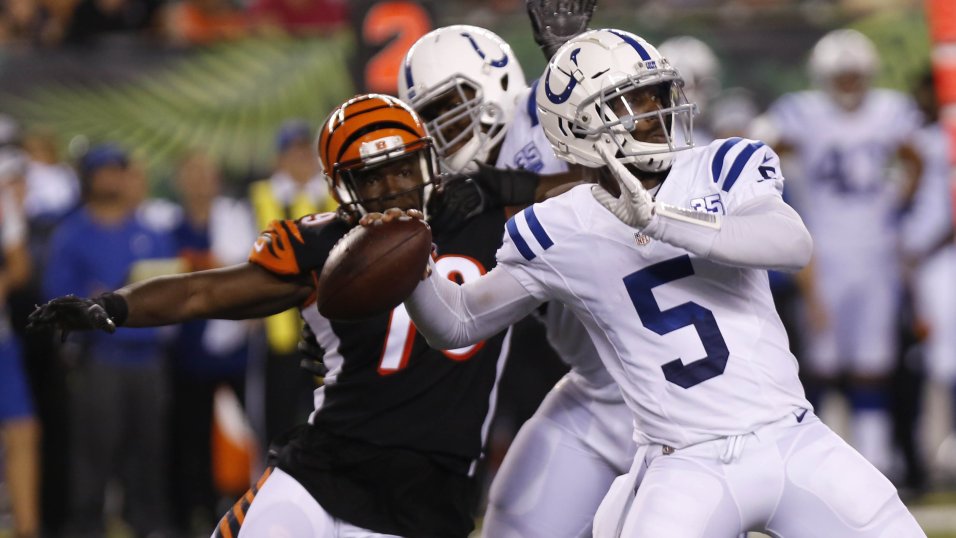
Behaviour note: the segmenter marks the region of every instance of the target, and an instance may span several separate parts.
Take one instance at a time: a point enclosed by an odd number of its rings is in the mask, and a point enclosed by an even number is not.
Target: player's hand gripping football
[[[601,186],[595,186],[592,191],[596,199],[623,222],[628,225],[637,228],[643,228],[649,223],[654,214],[654,201],[638,179],[615,157],[611,149],[601,142],[594,146],[601,155],[609,170],[621,186],[622,196],[615,197]]]
[[[62,331],[64,339],[70,331],[85,330],[102,330],[109,333],[114,333],[117,327],[101,304],[92,299],[80,297],[71,294],[53,299],[44,304],[39,306],[29,315],[27,329],[35,331],[58,329]]]
[[[526,0],[526,6],[531,23],[535,40],[549,60],[560,47],[571,38],[587,30],[588,25],[596,8],[597,0]]]
[[[403,220],[414,218],[424,221],[424,214],[420,211],[415,209],[411,209],[404,211],[398,208],[390,208],[381,213],[375,212],[364,215],[358,223],[362,226],[378,226],[396,219]],[[426,266],[425,271],[422,277],[423,280],[431,275],[431,266]],[[432,244],[432,256],[434,257],[436,245]]]
[[[401,220],[407,220],[414,218],[424,221],[424,216],[422,212],[415,209],[411,209],[404,211],[398,208],[390,208],[381,213],[377,212],[368,213],[360,219],[359,224],[363,226],[378,226],[396,219]]]

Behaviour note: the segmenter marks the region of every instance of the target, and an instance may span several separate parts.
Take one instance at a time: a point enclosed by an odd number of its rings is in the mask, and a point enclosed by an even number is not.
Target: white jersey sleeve
[[[655,216],[643,231],[649,236],[685,249],[699,256],[729,265],[767,269],[799,270],[808,262],[812,249],[812,241],[800,217],[782,199],[783,178],[780,172],[779,157],[762,142],[736,138],[714,142],[690,160],[691,165],[678,165],[672,173],[675,177],[684,173],[687,168],[697,171],[697,183],[704,192],[711,191],[716,193],[692,199],[689,208],[682,204],[658,203]],[[700,214],[709,212],[718,214],[701,221]]]
[[[570,213],[565,221],[550,219],[546,223],[541,221],[537,215],[543,210],[553,215],[555,211],[548,211],[552,206],[561,205],[566,202],[559,197],[530,206],[513,216],[506,224],[503,242],[497,253],[498,264],[514,276],[525,288],[534,297],[543,301],[551,299],[550,290],[556,284],[553,280],[555,273],[550,270],[544,254],[555,245],[555,239],[577,235],[583,227]]]
[[[496,268],[477,279],[461,285],[448,279],[435,276],[436,270],[432,261],[432,275],[422,281],[404,303],[408,313],[420,332],[434,349],[452,349],[475,344],[490,337],[530,314],[541,302],[528,293],[508,272]]]

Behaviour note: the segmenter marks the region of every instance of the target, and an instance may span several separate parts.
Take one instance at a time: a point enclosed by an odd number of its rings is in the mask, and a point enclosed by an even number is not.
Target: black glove
[[[490,203],[502,206],[527,205],[536,202],[536,193],[540,180],[540,175],[534,172],[520,169],[500,169],[478,162],[478,170],[470,175],[488,196]]]
[[[586,30],[596,7],[597,0],[526,0],[526,6],[532,26],[535,41],[541,48],[547,60],[551,59],[555,52],[567,41]]]
[[[297,346],[299,352],[304,356],[300,361],[300,367],[319,377],[323,377],[328,373],[329,369],[324,363],[324,349],[320,346],[314,333],[308,323],[304,323],[302,331],[302,336]]]
[[[448,174],[440,176],[438,184],[440,188],[429,201],[428,220],[434,234],[444,234],[464,224],[471,218],[483,212],[486,207],[485,194],[470,177],[460,174]]]
[[[69,295],[53,299],[38,307],[29,315],[27,329],[34,331],[57,329],[63,331],[63,339],[70,331],[87,330],[102,330],[109,333],[115,332],[117,326],[122,325],[126,318],[128,311],[125,299],[115,293],[107,293],[94,298],[86,298]]]

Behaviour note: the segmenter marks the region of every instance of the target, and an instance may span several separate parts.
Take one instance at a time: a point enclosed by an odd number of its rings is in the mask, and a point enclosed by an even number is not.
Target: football
[[[319,312],[329,320],[352,321],[364,319],[387,312],[400,304],[414,289],[423,276],[432,247],[432,237],[430,227],[418,218],[402,217],[391,221],[369,226],[357,226],[339,240],[331,251],[319,278],[317,298]]]

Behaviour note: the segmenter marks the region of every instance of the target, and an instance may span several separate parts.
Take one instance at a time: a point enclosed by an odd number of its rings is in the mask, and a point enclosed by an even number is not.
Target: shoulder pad
[[[532,205],[510,218],[505,226],[508,237],[522,257],[529,261],[535,258],[539,254],[555,245],[552,239],[539,220],[535,212],[536,205]]]
[[[762,148],[768,147],[762,142],[743,138],[736,137],[728,139],[714,141],[709,149],[713,152],[710,158],[710,176],[713,183],[720,184],[720,189],[728,193],[740,177],[744,169],[755,153]]]
[[[332,246],[351,227],[333,213],[320,213],[305,216],[297,220],[273,220],[257,239],[249,256],[249,262],[257,264],[276,274],[285,275],[296,275],[321,268]]]

